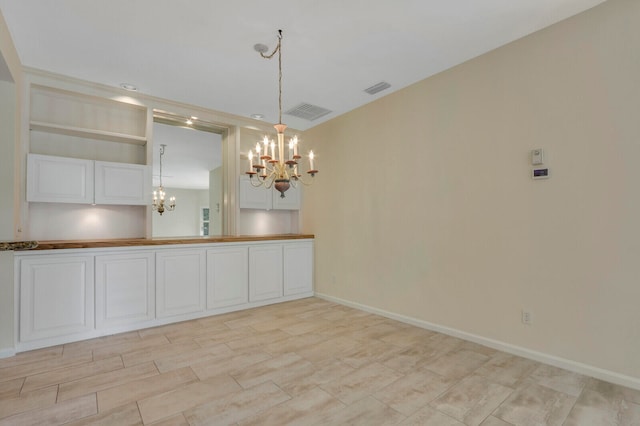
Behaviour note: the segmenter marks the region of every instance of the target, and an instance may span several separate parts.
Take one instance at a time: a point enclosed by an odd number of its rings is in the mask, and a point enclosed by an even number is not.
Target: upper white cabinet
[[[272,203],[273,209],[278,210],[299,210],[300,208],[301,188],[302,184],[298,183],[296,187],[291,186],[285,193],[285,197],[281,197],[281,193],[276,190],[272,188],[271,192],[272,194]]]
[[[136,251],[125,254],[118,254],[98,255],[95,259],[95,285],[96,289],[95,302],[96,328],[101,329],[155,319],[155,256],[153,251]]]
[[[211,309],[244,304],[248,302],[248,246],[233,246],[231,247],[218,247],[207,250],[207,309]]]
[[[173,249],[156,252],[156,313],[159,318],[204,311],[205,307],[206,277],[206,261],[204,249]]]
[[[27,202],[43,202],[93,204],[145,205],[150,201],[151,186],[150,167],[136,164],[119,163],[87,160],[35,154],[29,154],[27,164]]]
[[[89,160],[30,154],[27,161],[27,201],[36,202],[81,203],[90,204],[94,202],[94,162]]]
[[[151,174],[149,166],[132,164],[95,161],[95,204],[102,204],[135,205],[145,205],[149,203],[151,191]]]
[[[263,186],[253,186],[249,177],[245,175],[240,177],[239,193],[239,203],[241,208],[268,210],[274,209],[281,210],[300,210],[300,201],[301,183],[295,187],[291,186],[285,193],[285,198],[281,197],[281,193],[273,188],[268,189]],[[253,179],[259,179],[254,177]]]
[[[20,264],[20,300],[20,331],[19,335],[20,341],[29,341],[90,332],[94,327],[94,265],[93,256],[87,255],[68,256],[62,255],[37,256],[22,260]]]
[[[254,187],[251,182],[250,178],[247,176],[240,176],[239,195],[239,202],[240,208],[258,209],[269,210],[272,208],[272,197],[271,190],[267,190],[262,186]]]
[[[314,261],[313,242],[300,242],[298,243],[291,243],[283,245],[283,251],[284,265],[283,269],[284,275],[284,296],[313,292],[313,267]]]

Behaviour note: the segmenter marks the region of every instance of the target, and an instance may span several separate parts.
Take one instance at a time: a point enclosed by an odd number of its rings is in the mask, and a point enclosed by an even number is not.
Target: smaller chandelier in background
[[[255,149],[256,164],[253,163],[254,154],[251,149],[248,154],[249,169],[246,173],[250,176],[250,181],[253,186],[264,186],[268,189],[273,187],[280,192],[281,199],[285,197],[285,193],[291,186],[295,187],[298,182],[308,185],[302,178],[298,171],[298,160],[302,158],[298,153],[298,141],[295,135],[288,143],[288,154],[285,158],[285,148],[284,133],[287,127],[282,121],[282,52],[281,48],[282,30],[278,30],[278,44],[271,54],[264,55],[268,48],[260,43],[253,47],[263,58],[270,59],[278,52],[279,86],[279,122],[274,127],[277,133],[277,156],[276,152],[276,142],[265,137],[263,141],[263,150],[258,142]],[[309,169],[307,173],[313,178],[318,171],[314,167],[314,153],[310,150],[309,157]],[[259,179],[253,179],[256,174]]]
[[[162,182],[162,159],[165,150],[166,144],[161,144],[160,150],[159,161],[159,185],[158,189],[153,191],[153,201],[152,206],[154,211],[158,211],[161,216],[165,211],[174,211],[176,204],[174,195],[169,198],[168,204],[165,203],[166,194]]]

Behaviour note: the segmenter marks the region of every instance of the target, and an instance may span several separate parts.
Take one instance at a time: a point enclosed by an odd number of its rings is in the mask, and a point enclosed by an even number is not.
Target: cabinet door
[[[286,210],[300,210],[301,196],[302,184],[298,183],[296,188],[292,186],[284,193],[285,197],[281,197],[281,193],[273,189],[272,196],[272,201],[273,209]]]
[[[283,293],[283,278],[282,245],[278,244],[268,244],[249,247],[249,299],[251,302],[264,300],[281,297]]]
[[[240,208],[270,210],[272,207],[272,192],[276,190],[274,188],[268,189],[263,186],[254,187],[251,182],[248,176],[240,176],[239,197],[239,204]],[[258,179],[254,177],[253,179]]]
[[[92,204],[94,200],[94,180],[93,161],[35,154],[29,154],[27,162],[27,202],[47,202]]]
[[[203,311],[205,306],[206,276],[206,258],[204,249],[178,249],[172,250],[160,251],[156,253],[156,316],[160,318]]]
[[[148,166],[142,165],[97,161],[95,163],[95,204],[102,204],[133,205],[147,205],[151,200],[150,170]]]
[[[243,304],[248,302],[248,250],[247,246],[238,246],[236,247],[220,247],[207,250],[207,308],[210,309]]]
[[[96,256],[96,329],[104,328],[117,325],[132,324],[142,321],[150,320],[155,317],[155,283],[154,252],[133,252],[126,254]]]
[[[296,294],[311,292],[313,291],[313,243],[309,242],[301,243],[286,243],[283,248],[284,258],[284,296]]]
[[[19,337],[22,342],[75,334],[94,330],[94,265],[92,256],[51,256],[26,258],[20,261],[20,323]]]

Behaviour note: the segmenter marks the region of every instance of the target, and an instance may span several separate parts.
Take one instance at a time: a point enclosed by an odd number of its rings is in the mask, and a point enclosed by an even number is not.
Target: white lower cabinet
[[[313,243],[309,242],[303,242],[301,243],[292,243],[283,245],[284,265],[283,269],[284,277],[284,296],[312,292],[313,290]]]
[[[218,247],[207,250],[207,309],[212,309],[245,304],[248,302],[248,246],[233,246],[231,247]]]
[[[155,257],[153,251],[139,251],[125,254],[97,255],[95,261],[96,274],[95,281],[96,291],[95,300],[96,328],[100,329],[151,320],[155,318]]]
[[[30,257],[20,262],[20,315],[19,340],[26,342],[35,340],[76,334],[91,331],[94,327],[94,270],[93,256],[76,255],[72,256],[56,255]]]
[[[160,318],[203,311],[205,307],[206,277],[206,261],[204,249],[171,249],[156,252],[156,315]]]
[[[283,271],[282,248],[282,244],[264,244],[266,245],[253,246],[249,247],[249,301],[252,302],[278,298],[283,296]]]
[[[19,319],[17,350],[22,351],[60,344],[118,332],[191,319],[236,310],[305,297],[313,295],[313,240],[196,244],[166,248],[147,248],[81,249],[15,252],[17,310]]]

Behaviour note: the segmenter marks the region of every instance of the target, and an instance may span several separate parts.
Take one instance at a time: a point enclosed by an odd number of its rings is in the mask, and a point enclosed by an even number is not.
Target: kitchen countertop
[[[240,236],[191,237],[161,237],[148,239],[140,238],[107,239],[91,240],[62,240],[48,241],[10,242],[0,243],[0,250],[3,250],[3,244],[8,245],[15,245],[20,248],[4,248],[4,250],[23,250],[27,249],[38,250],[65,249],[92,248],[119,247],[168,245],[177,244],[201,244],[235,242],[245,242],[279,240],[314,239],[314,234],[277,234],[273,235],[251,236],[253,235]],[[26,243],[35,245],[22,247],[21,245]]]

